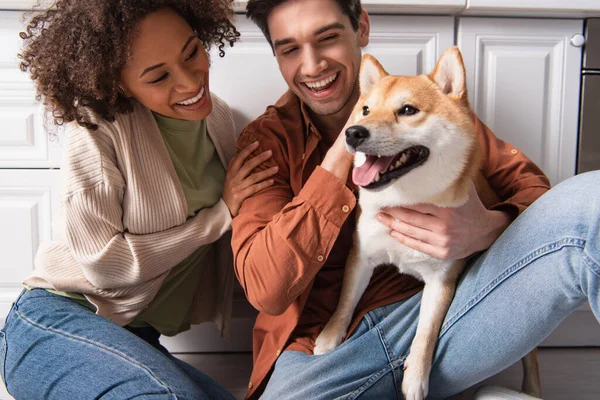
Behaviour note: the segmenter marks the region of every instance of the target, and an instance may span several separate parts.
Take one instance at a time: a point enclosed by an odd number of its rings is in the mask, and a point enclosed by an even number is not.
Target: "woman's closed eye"
[[[185,61],[189,61],[195,59],[198,53],[198,45],[196,45],[190,54],[186,57]]]
[[[164,80],[168,77],[169,74],[166,72],[156,79],[149,82],[147,83],[151,84],[155,84],[160,82]]]

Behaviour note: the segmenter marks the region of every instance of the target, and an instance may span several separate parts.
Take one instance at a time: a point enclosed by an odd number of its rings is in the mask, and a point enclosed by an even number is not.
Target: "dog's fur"
[[[488,206],[497,201],[496,196],[487,184],[480,171],[481,159],[477,132],[474,123],[474,116],[467,98],[465,67],[459,50],[453,46],[443,54],[432,74],[410,77],[390,76],[372,55],[363,56],[360,77],[361,96],[350,118],[353,125],[345,132],[348,151],[357,152],[353,180],[359,187],[359,215],[353,246],[347,261],[341,296],[337,309],[316,341],[315,354],[324,354],[338,346],[346,335],[355,307],[367,286],[375,268],[382,264],[394,264],[400,272],[412,275],[425,282],[417,330],[406,361],[402,390],[407,399],[423,399],[427,395],[430,369],[438,334],[453,297],[457,280],[465,265],[465,260],[441,260],[402,245],[390,236],[389,229],[375,219],[376,214],[386,207],[408,206],[420,203],[428,203],[443,207],[458,207],[466,202],[473,182],[483,203]],[[529,356],[528,360],[532,373],[525,383],[531,394],[539,395],[539,377],[536,372],[537,359]],[[398,158],[406,150],[406,156]]]

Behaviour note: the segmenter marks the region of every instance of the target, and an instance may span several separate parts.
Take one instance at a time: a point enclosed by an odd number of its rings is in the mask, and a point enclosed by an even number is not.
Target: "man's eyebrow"
[[[139,78],[141,78],[147,73],[153,70],[161,67],[165,65],[165,63],[161,63],[149,67],[145,69],[144,70],[141,74]],[[197,37],[195,33],[191,35],[188,38],[181,51],[182,54],[186,49],[193,39]]]
[[[334,30],[336,29],[341,30],[345,30],[345,26],[341,23],[337,22],[325,26],[318,29],[314,34],[316,36],[325,32],[329,30]]]
[[[273,48],[275,49],[280,46],[286,45],[294,42],[295,41],[291,38],[287,38],[285,39],[275,40],[273,43]]]
[[[345,30],[346,28],[342,23],[336,22],[337,23],[332,23],[324,26],[316,30],[313,35],[316,36],[321,34],[329,30]],[[281,39],[273,41],[273,47],[275,48],[295,42],[294,38],[284,38],[286,39]]]

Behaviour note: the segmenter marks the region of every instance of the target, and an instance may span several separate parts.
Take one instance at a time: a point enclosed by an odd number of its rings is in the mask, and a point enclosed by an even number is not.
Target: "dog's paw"
[[[328,324],[325,328],[317,338],[315,342],[314,355],[322,355],[328,353],[336,348],[343,340],[345,336],[346,332],[338,329]]]
[[[429,373],[429,368],[418,363],[411,363],[410,355],[405,362],[404,367],[404,374],[402,384],[402,391],[406,400],[421,400],[425,399],[428,393]]]

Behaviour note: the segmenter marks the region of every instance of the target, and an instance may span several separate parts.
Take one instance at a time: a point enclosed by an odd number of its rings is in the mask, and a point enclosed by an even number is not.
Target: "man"
[[[314,341],[336,308],[354,225],[355,187],[347,179],[353,160],[344,147],[344,126],[359,95],[357,80],[362,48],[368,44],[370,23],[358,0],[248,0],[247,13],[262,30],[273,49],[282,74],[290,89],[267,111],[243,130],[238,143],[241,148],[258,139],[261,151],[273,150],[273,164],[280,167],[273,186],[246,200],[233,224],[233,246],[236,272],[250,302],[260,311],[254,330],[254,367],[247,394],[249,398],[285,399],[388,398],[400,393],[404,361],[415,333],[420,303],[421,283],[386,266],[377,270],[357,307],[347,340],[330,354],[313,356]],[[396,209],[379,217],[398,241],[439,258],[463,258],[491,247],[465,270],[439,338],[428,391],[433,399],[453,395],[511,365],[530,351],[570,312],[585,301],[591,287],[597,288],[598,278],[582,261],[587,241],[597,241],[599,206],[578,203],[577,195],[564,202],[564,190],[600,194],[591,182],[599,176],[581,176],[545,197],[516,223],[510,223],[549,188],[549,182],[536,165],[512,146],[499,140],[477,119],[477,125],[486,161],[483,172],[503,201],[487,210],[474,192],[466,205],[455,209],[442,209],[427,205]],[[546,213],[556,201],[561,203],[559,212],[566,218],[547,219]],[[584,259],[600,260],[596,244],[591,255]],[[510,224],[507,234],[497,239]]]

